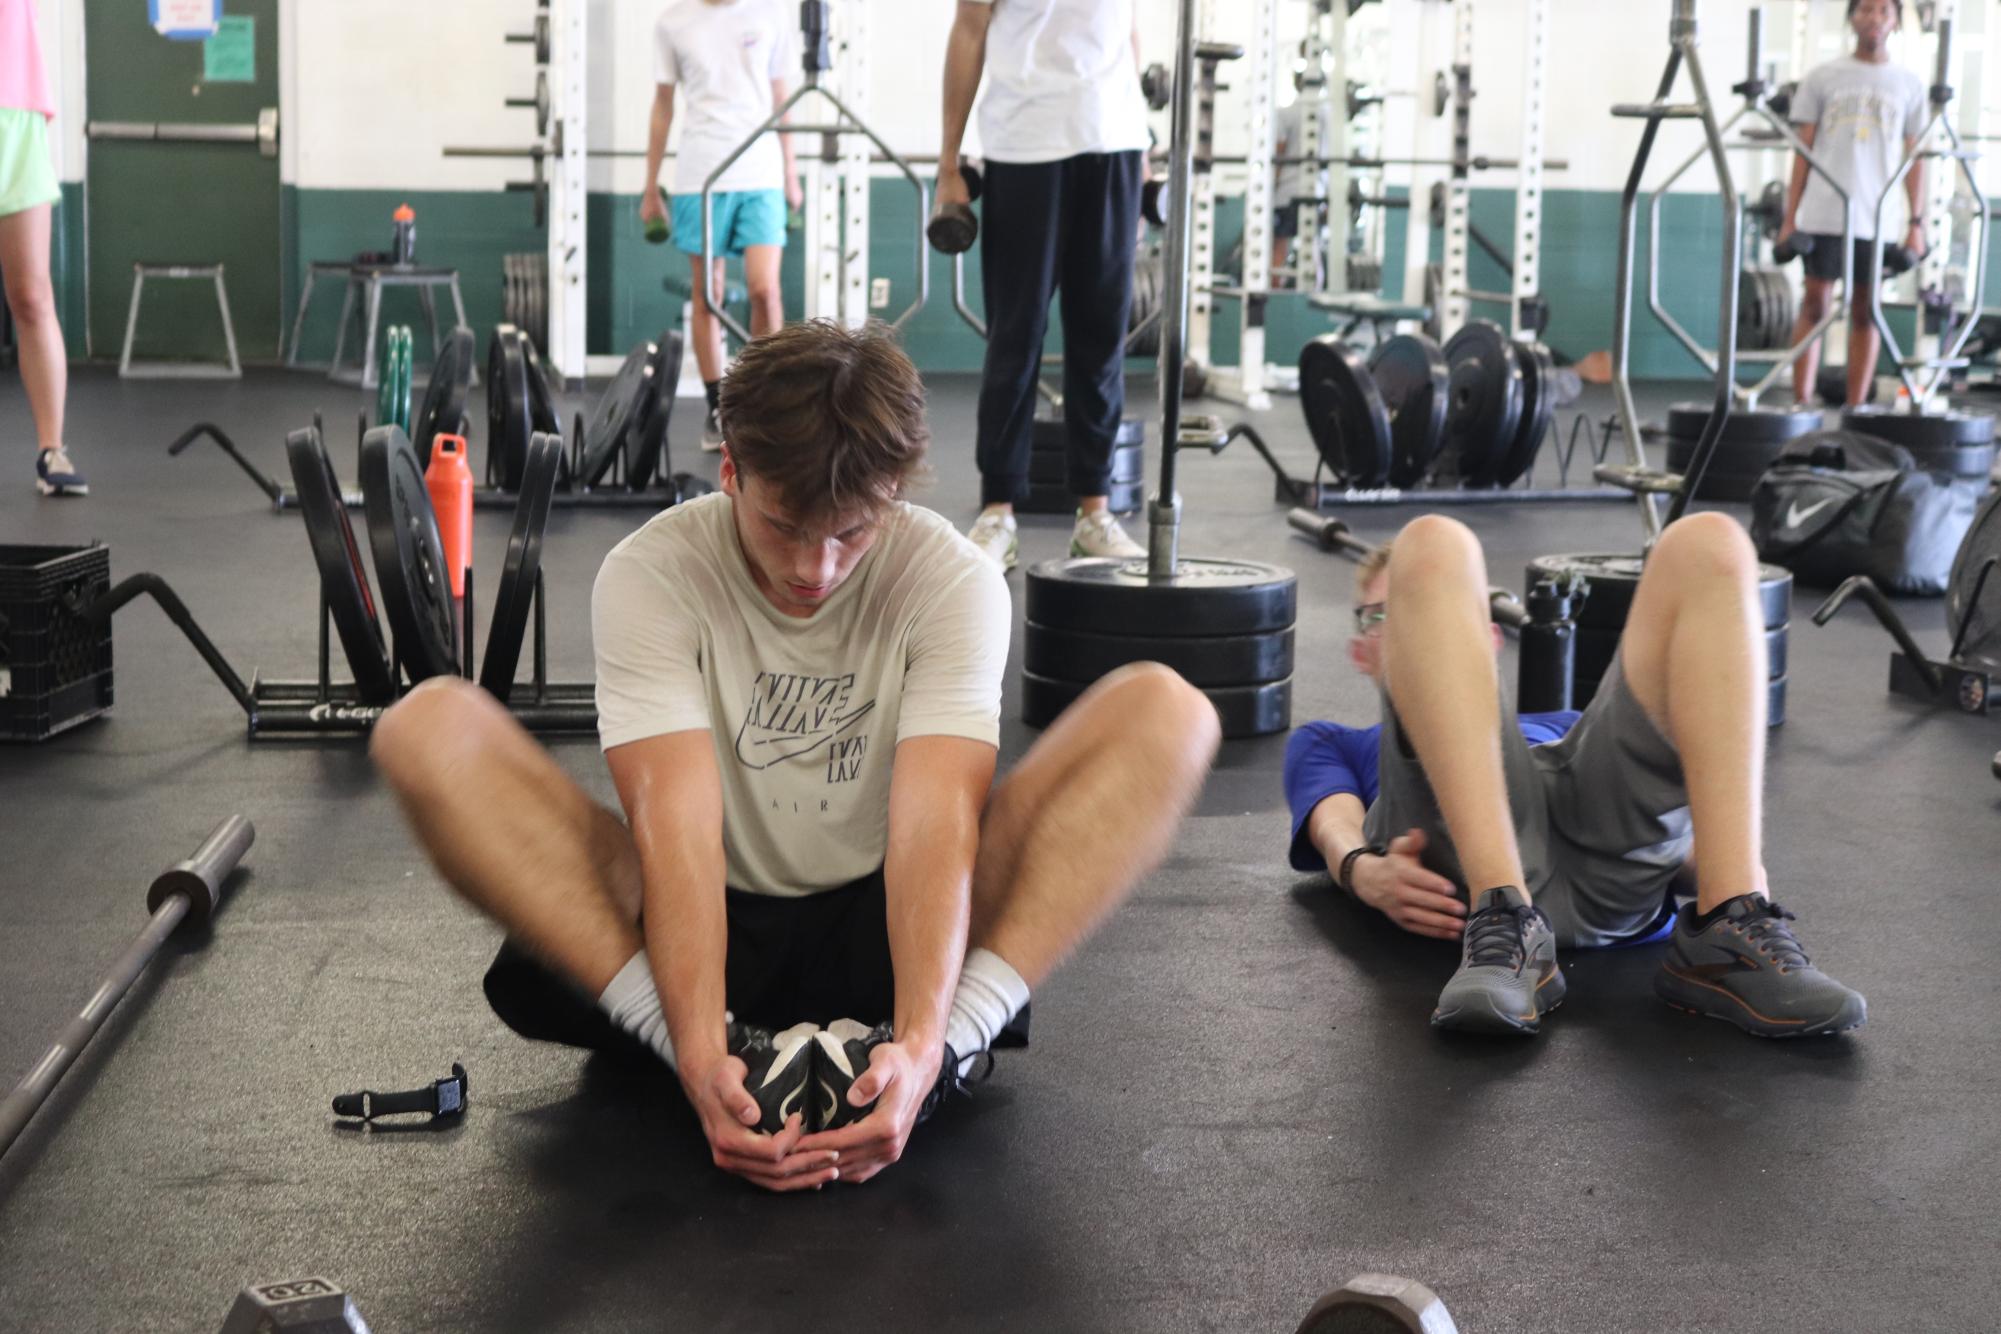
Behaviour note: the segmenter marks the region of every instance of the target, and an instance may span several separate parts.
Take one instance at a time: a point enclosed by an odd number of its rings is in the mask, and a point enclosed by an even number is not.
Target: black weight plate
[[[1260,685],[1203,689],[1203,693],[1217,710],[1224,739],[1255,737],[1287,730],[1291,724],[1291,679]],[[1053,680],[1024,672],[1022,679],[1022,720],[1034,728],[1047,726],[1089,687],[1085,684]]]
[[[1033,418],[1031,445],[1032,452],[1067,454],[1068,444],[1067,424],[1060,418],[1039,417]],[[1146,428],[1144,419],[1126,417],[1121,420],[1113,442],[1114,449],[1144,445]]]
[[[364,505],[377,579],[399,659],[413,684],[433,676],[455,675],[459,669],[453,602],[442,541],[417,456],[404,432],[392,426],[372,428],[362,440],[360,468]]]
[[[422,456],[429,457],[437,436],[441,434],[461,435],[465,425],[465,409],[473,372],[474,336],[470,329],[459,325],[446,337],[433,363],[427,389],[416,419],[416,430],[412,442]]]
[[[1031,453],[1029,463],[1029,480],[1032,485],[1065,485],[1069,474],[1067,455],[1059,453],[1037,451]],[[1115,448],[1110,459],[1110,481],[1115,485],[1139,483],[1144,479],[1144,450],[1136,446]]]
[[[317,427],[292,431],[286,438],[286,451],[299,504],[330,615],[363,703],[385,704],[394,700],[396,685],[364,565],[336,475]]]
[[[1442,445],[1449,398],[1449,372],[1444,353],[1434,341],[1422,334],[1396,335],[1373,349],[1366,362],[1387,407],[1391,423],[1392,460],[1387,479],[1391,487],[1406,488],[1418,485],[1430,470]]]
[[[1123,637],[1248,635],[1290,628],[1297,617],[1297,578],[1290,570],[1260,562],[1183,558],[1170,579],[1149,580],[1145,559],[1080,558],[1039,562],[1026,575],[1025,619],[1047,628]]]
[[[1546,348],[1539,344],[1519,344],[1515,346],[1522,373],[1523,404],[1515,437],[1510,443],[1494,479],[1495,486],[1506,487],[1518,480],[1530,470],[1552,425],[1555,407],[1551,391],[1555,365]]]
[[[1362,356],[1331,334],[1312,339],[1302,347],[1299,360],[1299,395],[1309,431],[1325,466],[1356,487],[1380,488],[1388,479],[1394,457],[1389,409]]]
[[[1746,350],[1756,350],[1763,347],[1763,333],[1767,316],[1767,298],[1760,276],[1756,271],[1745,270],[1739,272],[1736,338],[1739,347]]]
[[[652,392],[643,423],[638,429],[628,456],[627,485],[634,491],[650,486],[666,454],[667,436],[681,375],[683,356],[683,339],[678,329],[663,330],[655,342],[656,352],[653,364]]]
[[[537,432],[531,437],[522,485],[518,497],[505,558],[491,617],[480,677],[480,685],[504,703],[509,700],[530,621],[546,528],[563,456],[561,436]]]
[[[533,417],[530,399],[527,359],[519,331],[509,324],[497,327],[489,343],[486,385],[488,432],[488,480],[510,494],[519,489]]]
[[[1519,428],[1523,404],[1522,373],[1511,338],[1492,321],[1475,320],[1458,330],[1444,348],[1449,367],[1450,399],[1443,447],[1455,462],[1460,479],[1469,487],[1493,486]]]
[[[1739,406],[1731,412],[1722,437],[1722,444],[1782,444],[1821,427],[1821,412],[1811,407],[1745,409]],[[1712,404],[1686,402],[1673,405],[1668,412],[1667,435],[1698,442],[1711,414]]]
[[[528,373],[530,420],[532,431],[561,435],[561,419],[547,371],[541,358],[534,349],[531,341],[523,347]]]
[[[577,482],[582,487],[596,486],[603,478],[627,440],[629,429],[638,422],[652,394],[650,383],[657,346],[649,340],[636,345],[594,403],[584,424],[584,452]]]
[[[1052,680],[1089,683],[1125,664],[1151,660],[1172,668],[1193,685],[1205,688],[1262,684],[1290,678],[1294,663],[1294,631],[1290,628],[1250,635],[1181,637],[1167,636],[1123,637],[1052,629],[1030,622],[1024,628],[1023,670]]]
[[[1971,610],[1971,622],[1963,639],[1962,656],[1992,664],[2001,664],[2001,567],[1989,575],[1976,605],[1972,599],[1982,567],[1990,560],[2001,556],[2001,490],[1989,495],[1973,520],[1955,558],[1946,598],[1947,627],[1956,637]]]
[[[1033,514],[1071,514],[1077,509],[1077,502],[1065,483],[1051,484],[1031,484],[1024,498],[1016,502],[1015,508],[1018,513]],[[1109,508],[1115,513],[1123,515],[1138,512],[1145,503],[1144,483],[1114,483],[1108,493]]]
[[[1593,628],[1579,628],[1576,632],[1576,675],[1580,678],[1598,680],[1616,650],[1622,631]],[[1781,625],[1767,630],[1768,676],[1775,678],[1787,675],[1787,650],[1790,626]]]
[[[1535,558],[1527,565],[1525,589],[1545,578],[1560,580],[1572,574],[1582,576],[1588,584],[1583,599],[1573,606],[1573,618],[1580,628],[1618,630],[1624,627],[1642,568],[1641,558],[1635,555],[1583,554],[1555,554]],[[1760,564],[1760,593],[1764,625],[1769,629],[1786,625],[1790,621],[1792,578],[1790,572],[1774,565]]]
[[[1995,440],[1995,418],[1989,414],[1955,412],[1933,415],[1921,415],[1865,407],[1843,410],[1842,428],[1871,435],[1905,447],[1921,460],[1948,457],[1949,451],[1992,445]]]
[[[1696,488],[1695,498],[1710,501],[1744,501],[1750,499],[1765,470],[1779,458],[1785,446],[1777,442],[1726,443],[1719,445]],[[1692,462],[1697,441],[1670,437],[1665,460],[1668,471],[1684,474]]]

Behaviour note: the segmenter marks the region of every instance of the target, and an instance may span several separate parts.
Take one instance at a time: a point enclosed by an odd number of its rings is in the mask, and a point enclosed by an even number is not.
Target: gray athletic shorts
[[[1673,880],[1688,856],[1693,838],[1679,756],[1634,697],[1615,657],[1591,702],[1568,734],[1554,743],[1531,747],[1522,734],[1511,701],[1501,697],[1503,763],[1530,895],[1549,917],[1561,946],[1604,946],[1641,935],[1660,920]],[[1464,888],[1465,879],[1427,779],[1404,738],[1385,694],[1379,763],[1380,793],[1366,814],[1365,835],[1379,846],[1415,827],[1426,834],[1425,866]]]

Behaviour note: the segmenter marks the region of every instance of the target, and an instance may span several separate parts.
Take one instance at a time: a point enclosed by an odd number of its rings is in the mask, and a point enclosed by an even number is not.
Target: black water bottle
[[[1569,590],[1548,579],[1541,579],[1530,589],[1527,601],[1527,616],[1520,633],[1518,711],[1523,714],[1564,711],[1571,708],[1575,673],[1576,625],[1571,618],[1572,600]]]

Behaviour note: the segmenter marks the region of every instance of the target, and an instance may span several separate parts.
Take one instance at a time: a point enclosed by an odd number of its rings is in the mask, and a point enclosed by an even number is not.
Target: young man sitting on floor
[[[1556,948],[1608,945],[1653,936],[1674,912],[1670,886],[1692,852],[1699,897],[1679,911],[1654,989],[1667,1003],[1770,1037],[1846,1032],[1865,1022],[1864,997],[1814,968],[1769,892],[1761,855],[1767,666],[1755,554],[1745,532],[1727,516],[1701,513],[1672,524],[1649,556],[1615,660],[1585,711],[1518,718],[1500,690],[1483,553],[1466,526],[1438,515],[1416,519],[1360,569],[1351,661],[1384,689],[1383,724],[1363,730],[1310,722],[1289,743],[1284,779],[1293,816],[1292,866],[1303,871],[1334,868],[1337,884],[1415,934],[1462,940],[1462,962],[1440,994],[1432,1024],[1471,1031],[1532,1034],[1565,994]]]
[[[722,492],[663,512],[612,550],[592,598],[601,739],[626,822],[593,801],[492,697],[464,681],[428,681],[380,719],[371,750],[445,879],[509,932],[485,982],[493,1008],[522,1035],[592,1047],[644,1045],[676,1070],[721,1168],[774,1191],[866,1180],[899,1158],[914,1125],[995,1045],[1023,1044],[1028,996],[1162,857],[1204,778],[1221,733],[1209,701],[1165,667],[1130,666],[1095,684],[995,783],[1001,687],[1012,616],[1002,572],[940,517],[901,500],[929,445],[921,381],[887,330],[808,321],[749,343],[724,381]]]

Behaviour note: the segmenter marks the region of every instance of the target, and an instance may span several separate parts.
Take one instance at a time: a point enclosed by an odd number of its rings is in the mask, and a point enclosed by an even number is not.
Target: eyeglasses
[[[1365,636],[1375,636],[1380,634],[1382,625],[1386,619],[1386,604],[1381,601],[1356,605],[1353,614],[1357,634]]]

